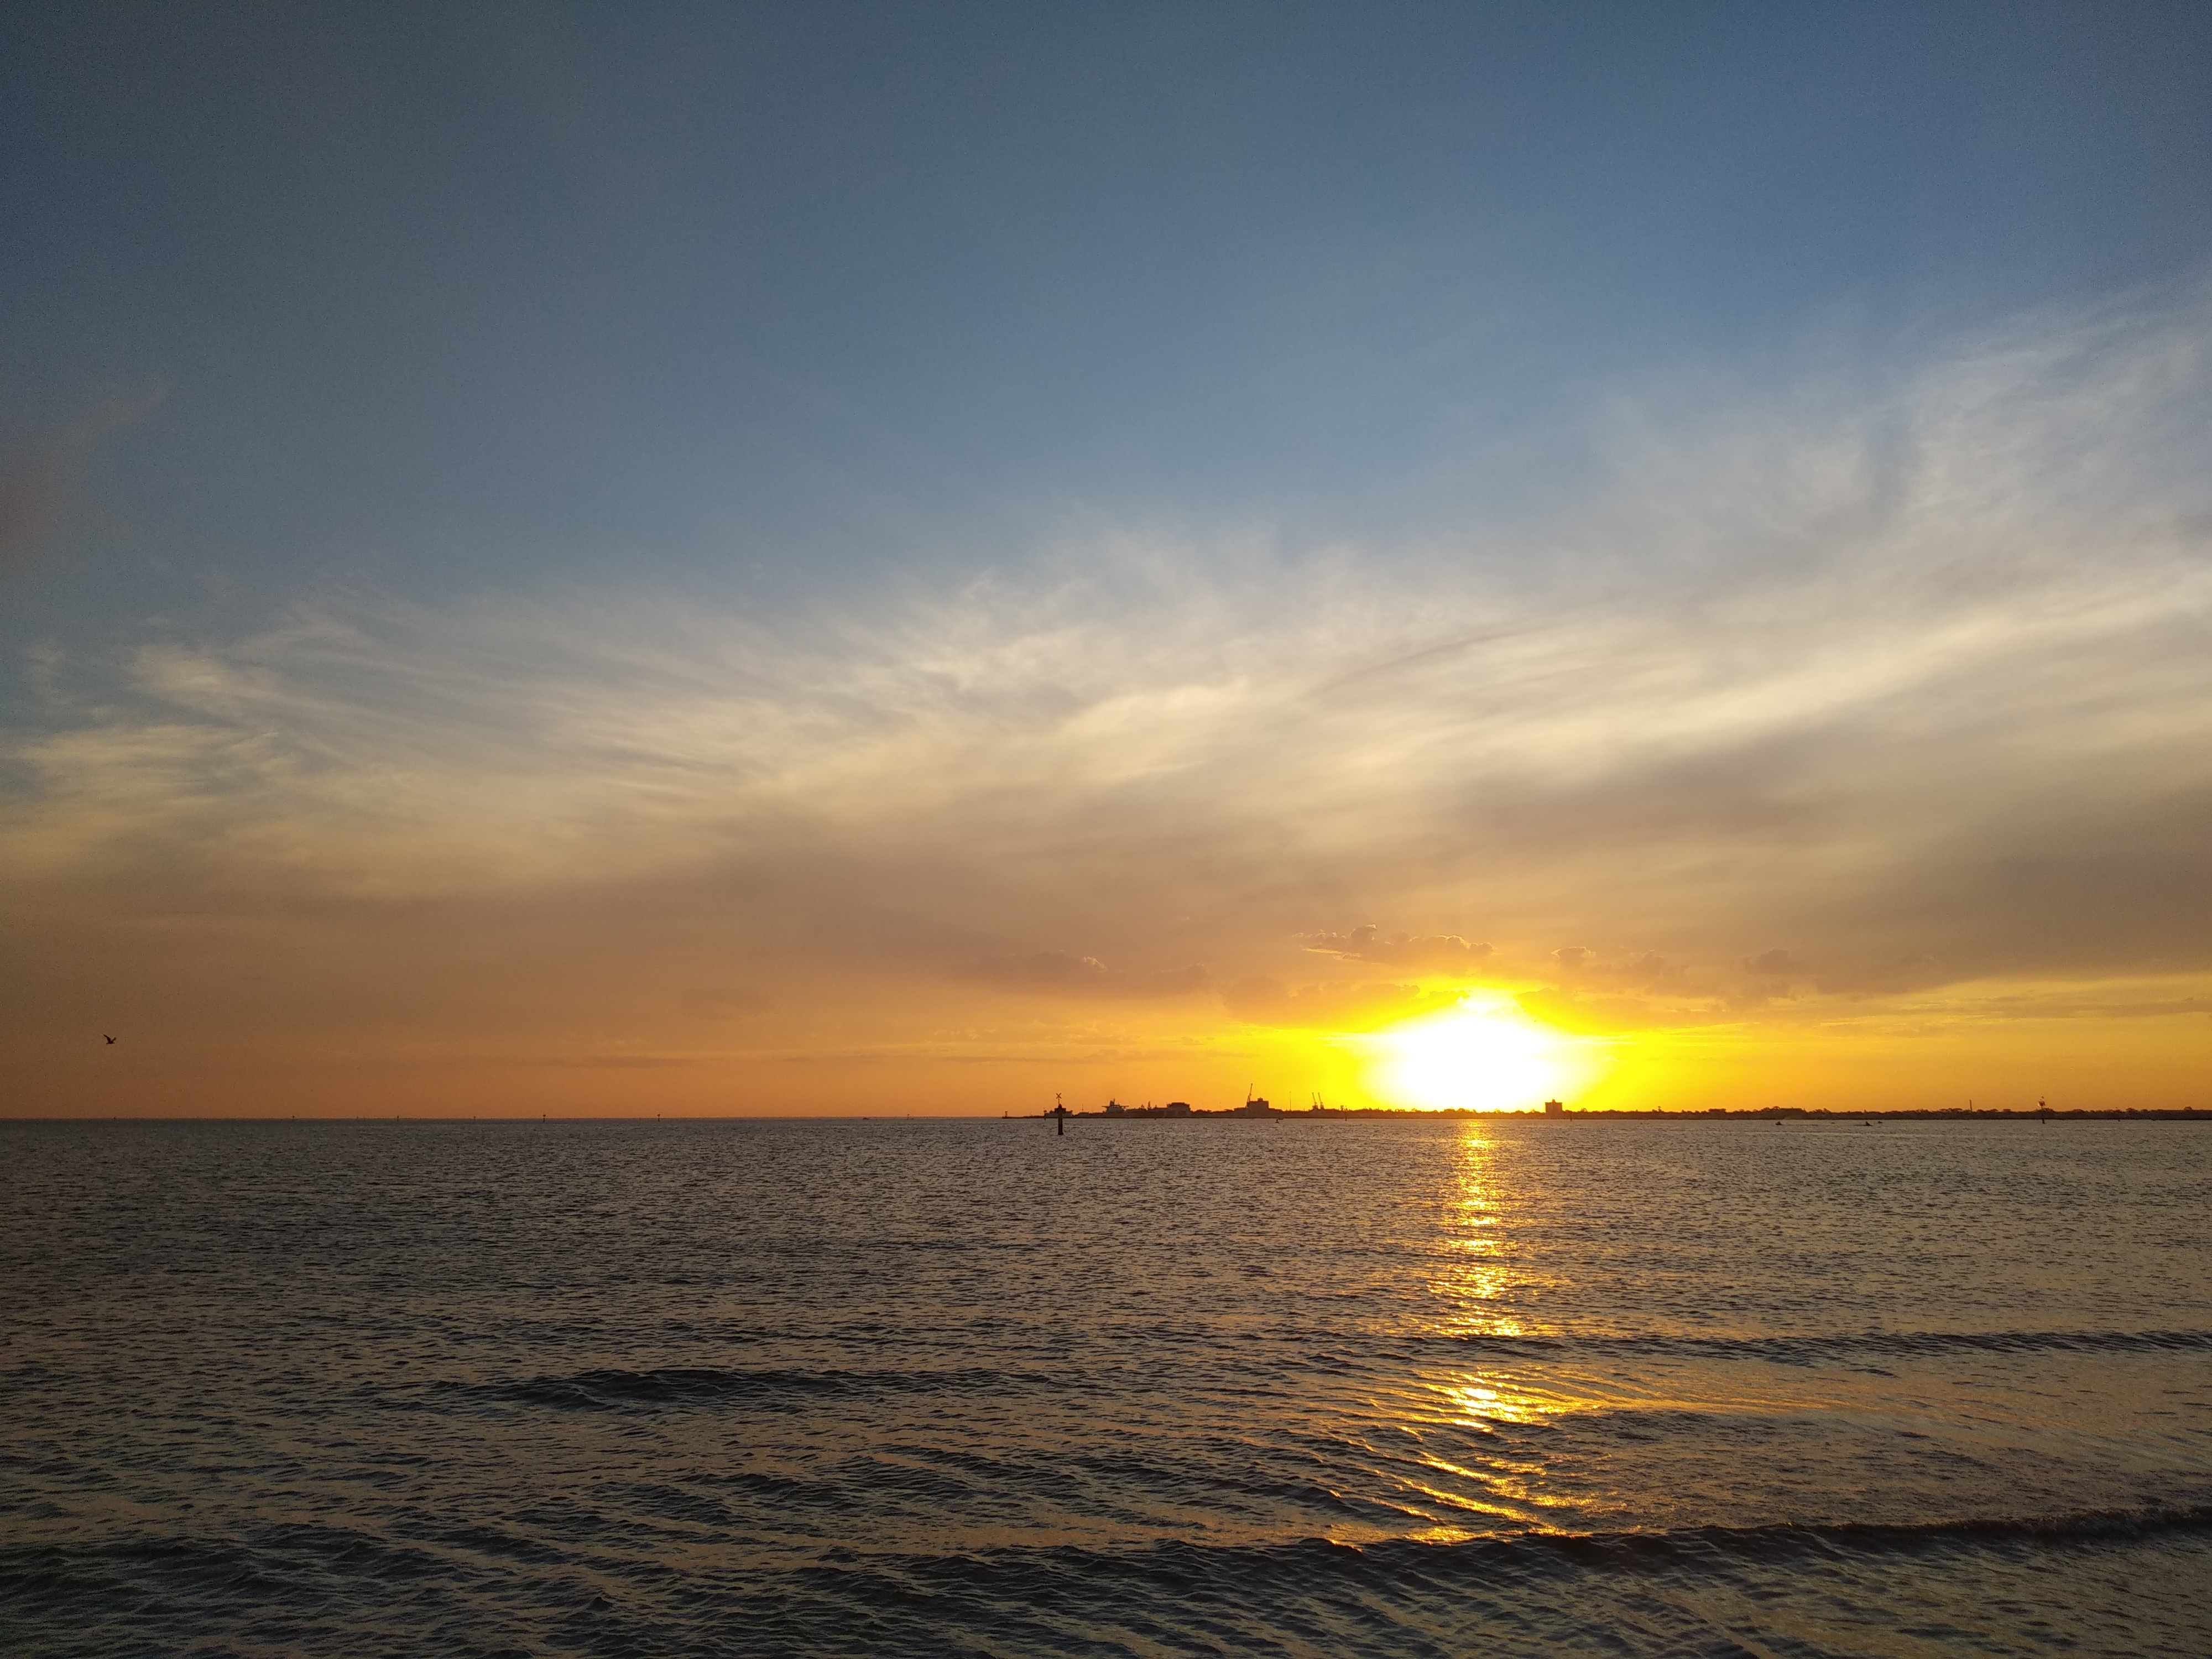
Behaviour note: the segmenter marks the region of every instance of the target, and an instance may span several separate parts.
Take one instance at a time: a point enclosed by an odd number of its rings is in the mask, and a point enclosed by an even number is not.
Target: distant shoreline
[[[1571,1109],[1557,1115],[1524,1109],[1331,1108],[1324,1111],[1193,1108],[1188,1114],[1169,1115],[1132,1109],[1119,1114],[1070,1110],[1066,1118],[1085,1122],[1222,1121],[1382,1121],[1461,1120],[1547,1121],[1624,1120],[1690,1123],[1723,1121],[1803,1121],[1846,1125],[1877,1121],[2160,1121],[2212,1123],[2212,1109],[1901,1109],[1844,1111],[1817,1108],[1707,1109]],[[1020,1114],[963,1113],[574,1115],[507,1114],[199,1115],[0,1115],[0,1124],[32,1125],[161,1124],[390,1125],[817,1122],[917,1121],[1048,1121],[1055,1115],[1048,1110]]]
[[[1657,1109],[1571,1109],[1554,1115],[1530,1109],[1328,1108],[1322,1111],[1271,1109],[1260,1113],[1242,1108],[1192,1109],[1186,1113],[1167,1114],[1133,1107],[1119,1113],[1070,1110],[1066,1116],[1085,1121],[1175,1121],[1197,1118],[1314,1121],[1328,1118],[1561,1120],[1607,1118],[1700,1121],[1720,1120],[1802,1120],[1843,1122],[1877,1121],[2081,1121],[2143,1120],[2212,1122],[2212,1109],[1901,1109],[1852,1110],[1813,1108],[1707,1109],[1680,1110]],[[1023,1115],[1036,1120],[1051,1119],[1055,1114],[1049,1110]]]

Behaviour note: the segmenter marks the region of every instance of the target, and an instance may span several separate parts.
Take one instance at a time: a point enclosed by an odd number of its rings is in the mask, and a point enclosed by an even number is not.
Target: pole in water
[[[1055,1092],[1055,1136],[1064,1136],[1066,1111],[1060,1093]]]

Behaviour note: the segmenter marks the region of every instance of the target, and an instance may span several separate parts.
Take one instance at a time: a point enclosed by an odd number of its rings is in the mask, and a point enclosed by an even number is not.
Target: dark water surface
[[[1063,1139],[1034,1121],[681,1124],[0,1124],[0,1647],[40,1653],[1856,1655],[2212,1654],[2212,1127],[2179,1124],[1315,1121],[1078,1122]]]

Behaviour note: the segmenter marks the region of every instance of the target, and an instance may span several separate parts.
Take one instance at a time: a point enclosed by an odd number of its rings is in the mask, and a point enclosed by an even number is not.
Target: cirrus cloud
[[[2199,295],[2165,307],[2034,319],[1923,365],[1874,396],[1613,418],[1609,483],[1557,521],[1425,545],[1285,550],[1261,532],[1180,538],[1096,527],[953,589],[798,614],[669,593],[493,594],[443,608],[345,593],[295,599],[256,629],[222,637],[152,633],[108,656],[46,647],[0,746],[0,831],[20,958],[96,951],[112,907],[217,931],[241,915],[393,916],[520,914],[673,934],[710,913],[741,943],[680,984],[770,983],[793,1021],[817,1005],[770,975],[800,961],[843,979],[1163,1006],[1220,983],[1239,1018],[1303,1025],[1373,1020],[1419,1005],[1419,973],[1549,984],[1592,1019],[1699,1018],[1887,994],[2003,976],[2212,972],[2212,509],[2197,447],[2212,402],[2212,307]],[[1316,953],[1393,975],[1293,988]],[[1009,950],[1033,939],[1084,940],[1085,953]]]

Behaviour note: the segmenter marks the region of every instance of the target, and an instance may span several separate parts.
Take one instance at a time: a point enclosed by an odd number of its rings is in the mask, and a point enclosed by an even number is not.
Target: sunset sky
[[[1133,1101],[1492,1106],[2212,1106],[2212,9],[2197,4],[112,6],[11,5],[0,33],[0,1111],[10,1115],[986,1113]]]

